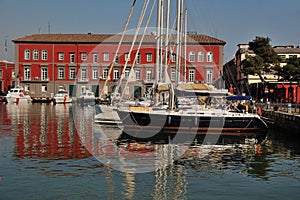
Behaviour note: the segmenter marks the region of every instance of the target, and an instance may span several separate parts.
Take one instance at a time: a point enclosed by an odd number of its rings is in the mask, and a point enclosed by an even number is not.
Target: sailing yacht
[[[195,139],[204,143],[224,143],[226,138],[230,138],[232,142],[237,142],[236,138],[240,141],[250,138],[254,138],[257,142],[261,142],[266,138],[268,130],[266,123],[262,120],[258,114],[244,111],[231,110],[226,97],[230,93],[224,90],[220,91],[207,85],[203,88],[199,90],[194,84],[183,83],[181,88],[179,83],[168,83],[161,84],[161,81],[169,79],[163,76],[168,74],[161,71],[164,67],[160,66],[156,66],[156,99],[161,99],[161,90],[164,93],[162,103],[156,102],[156,104],[151,106],[136,106],[119,104],[117,111],[119,117],[122,122],[123,129],[123,133],[121,137],[133,139],[140,141],[145,141],[158,142],[162,140],[169,140],[180,142],[190,142]],[[160,32],[163,21],[158,20],[158,25],[157,29],[158,34],[164,34]],[[178,16],[181,16],[180,6],[177,6],[178,10],[177,19],[181,21]],[[164,42],[158,42],[157,53],[164,47],[158,45]],[[201,97],[205,97],[209,102],[201,103]],[[218,103],[210,103],[212,99]],[[163,13],[163,11],[159,11],[160,7],[158,5],[158,12]],[[162,0],[158,1],[161,6]],[[181,0],[177,2],[182,5]],[[161,64],[160,60],[157,65]],[[178,45],[181,42],[177,41]],[[178,35],[182,33],[177,32]]]

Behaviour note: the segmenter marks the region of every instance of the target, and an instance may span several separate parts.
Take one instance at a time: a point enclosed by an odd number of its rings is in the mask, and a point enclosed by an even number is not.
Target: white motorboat
[[[17,86],[15,87],[10,89],[5,97],[5,99],[8,103],[12,103],[27,102],[31,102],[31,98],[30,95],[29,95],[24,91],[23,87],[19,86]]]
[[[52,100],[54,104],[61,104],[68,103],[72,103],[72,98],[69,96],[68,91],[62,88],[61,87],[53,97]]]

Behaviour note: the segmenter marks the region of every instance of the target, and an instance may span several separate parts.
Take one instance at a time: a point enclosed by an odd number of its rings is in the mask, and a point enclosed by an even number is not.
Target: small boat
[[[18,85],[18,86],[15,87],[10,89],[5,97],[5,101],[8,103],[12,103],[27,102],[31,102],[31,97],[25,92],[24,91],[23,87],[22,87]]]
[[[52,98],[53,103],[56,104],[72,103],[72,98],[69,96],[68,91],[62,88],[60,88],[57,92]]]
[[[86,90],[82,93],[81,94],[77,100],[80,103],[95,103],[96,99],[94,92],[93,92],[89,90]]]

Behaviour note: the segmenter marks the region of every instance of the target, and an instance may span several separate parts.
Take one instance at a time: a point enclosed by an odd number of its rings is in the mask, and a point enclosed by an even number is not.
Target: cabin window
[[[171,80],[174,81],[176,80],[176,69],[175,68],[171,68]]]

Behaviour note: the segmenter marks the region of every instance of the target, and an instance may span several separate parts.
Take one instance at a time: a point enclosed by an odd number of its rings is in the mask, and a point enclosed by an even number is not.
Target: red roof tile
[[[26,36],[19,38],[13,40],[14,43],[100,43],[104,42],[111,43],[118,43],[122,35],[106,34],[34,34],[32,35]],[[188,43],[193,43],[195,42],[201,44],[214,44],[225,45],[226,43],[225,41],[205,35],[200,35],[194,34],[196,35],[188,35],[187,40]],[[155,37],[152,35],[145,35],[143,41],[146,43],[155,43]],[[133,39],[133,35],[125,35],[123,42],[126,43],[126,42],[130,43]],[[170,41],[174,42],[176,41],[176,37],[171,37]],[[142,38],[139,36],[137,40],[138,41]]]

